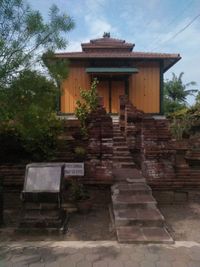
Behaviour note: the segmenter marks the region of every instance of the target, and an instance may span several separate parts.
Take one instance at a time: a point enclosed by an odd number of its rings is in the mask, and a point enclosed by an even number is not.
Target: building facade
[[[74,113],[76,102],[80,97],[80,89],[88,89],[93,79],[96,78],[100,81],[97,88],[99,95],[103,97],[103,103],[108,113],[117,114],[119,111],[119,95],[128,95],[129,99],[138,109],[142,110],[146,113],[157,114],[162,114],[163,100],[163,74],[177,62],[181,58],[179,54],[156,53],[138,52],[134,51],[134,44],[122,40],[111,38],[109,34],[105,34],[103,38],[96,39],[92,40],[88,43],[82,43],[82,52],[77,52],[57,53],[55,58],[62,59],[68,59],[70,63],[68,78],[62,84],[62,92],[60,102],[60,107],[61,113],[67,114]]]

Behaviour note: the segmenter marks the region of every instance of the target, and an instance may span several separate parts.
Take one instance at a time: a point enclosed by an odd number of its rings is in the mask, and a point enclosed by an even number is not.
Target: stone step
[[[154,208],[138,208],[132,209],[134,208],[124,209],[115,209],[114,213],[115,219],[115,225],[116,227],[121,226],[128,226],[135,225],[145,227],[162,227],[164,224],[164,218],[160,212],[156,207],[152,207]]]
[[[119,194],[117,193],[124,194],[132,194],[130,195],[139,194],[151,194],[152,192],[151,188],[145,183],[125,183],[123,184],[116,184],[111,187],[111,190],[113,194]]]
[[[129,226],[121,226],[116,229],[118,241],[121,243],[143,243],[141,244],[150,243],[155,243],[172,244],[174,243],[173,239],[170,236],[167,230],[163,227],[149,227]]]
[[[155,199],[154,199],[152,195],[143,194],[139,195],[135,195],[119,194],[113,194],[112,197],[113,208],[116,209],[123,209],[131,207],[137,208],[135,207],[139,207],[144,208],[149,207],[155,207],[155,206],[157,203]]]
[[[132,183],[141,182],[139,183],[146,182],[144,177],[142,176],[141,171],[135,168],[135,167],[133,168],[124,168],[122,169],[118,168],[114,168],[113,171],[114,179],[119,182],[126,182],[127,184],[127,178]]]

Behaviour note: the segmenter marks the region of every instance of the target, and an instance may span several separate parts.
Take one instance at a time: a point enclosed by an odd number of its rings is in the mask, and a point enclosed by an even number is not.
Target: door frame
[[[125,96],[126,94],[129,98],[129,75],[117,76],[114,75],[110,76],[104,75],[106,76],[101,75],[103,76],[97,76],[97,80],[102,81],[108,81],[108,87],[109,93],[108,91],[109,99],[109,114],[112,114],[112,81],[124,81],[124,86]]]

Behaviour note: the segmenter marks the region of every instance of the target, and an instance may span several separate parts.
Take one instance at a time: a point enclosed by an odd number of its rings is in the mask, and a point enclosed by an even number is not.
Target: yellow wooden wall
[[[144,63],[144,62],[136,65],[134,66],[138,68],[139,72],[136,74],[131,75],[129,82],[129,98],[134,105],[139,109],[143,110],[146,113],[159,113],[160,111],[160,72],[159,63],[157,62],[150,62]]]
[[[66,113],[74,113],[74,112],[76,105],[76,100],[80,99],[80,87],[83,89],[89,89],[90,85],[90,79],[89,74],[88,76],[85,72],[86,65],[79,63],[74,63],[70,65],[68,78],[62,83],[61,90],[62,88],[61,97],[61,112]]]
[[[141,63],[134,63],[134,67],[137,67],[139,71],[137,74],[132,74],[129,79],[129,98],[131,101],[137,108],[142,110],[147,113],[160,113],[160,70],[158,62],[143,62]],[[75,109],[76,105],[76,100],[80,98],[80,87],[87,90],[90,86],[90,76],[85,72],[86,64],[82,63],[74,63],[70,65],[69,75],[67,79],[63,82],[62,87],[61,108],[61,112],[66,113],[73,113]],[[108,112],[109,96],[109,93],[105,91],[108,87],[107,83],[104,83],[107,88],[103,89],[99,83],[99,87],[100,95],[104,96],[105,99],[106,95],[108,98],[103,100]],[[112,92],[112,98],[114,98],[116,103],[113,105],[112,103],[112,112],[116,112],[118,104],[116,100],[116,92]]]
[[[120,101],[119,96],[125,94],[125,82],[123,81],[112,81],[111,85],[112,91],[111,90],[112,106],[111,104],[112,108],[111,109],[112,113],[118,113],[120,109]]]
[[[103,97],[103,105],[106,109],[107,112],[109,112],[109,82],[107,81],[100,81],[98,85],[97,84],[97,89],[99,96]]]

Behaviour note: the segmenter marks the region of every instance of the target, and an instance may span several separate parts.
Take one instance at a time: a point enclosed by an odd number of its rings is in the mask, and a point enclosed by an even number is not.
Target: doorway
[[[128,94],[128,79],[122,78],[104,78],[100,77],[99,79],[98,77],[99,83],[97,89],[99,96],[103,97],[103,104],[105,108],[108,113],[116,114],[119,113],[120,109],[120,102],[119,98],[121,94],[122,95]]]

